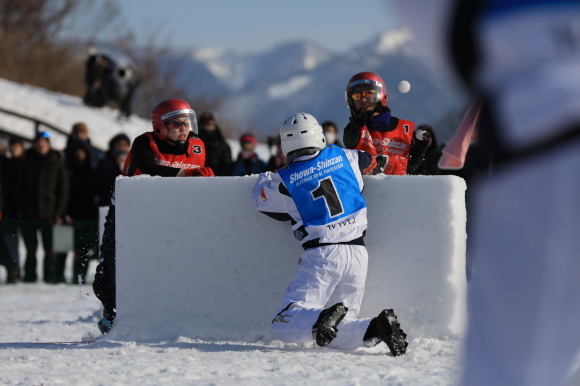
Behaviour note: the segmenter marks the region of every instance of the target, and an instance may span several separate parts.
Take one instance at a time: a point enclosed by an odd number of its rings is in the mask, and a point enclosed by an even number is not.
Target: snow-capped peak
[[[374,51],[378,54],[386,54],[401,51],[408,53],[411,53],[410,47],[414,47],[412,32],[407,28],[400,28],[383,32],[379,35],[374,43]]]

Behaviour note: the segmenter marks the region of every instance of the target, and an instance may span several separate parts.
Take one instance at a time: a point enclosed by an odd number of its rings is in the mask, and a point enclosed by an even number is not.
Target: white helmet
[[[321,126],[313,116],[307,113],[296,113],[286,119],[280,130],[280,134],[282,151],[286,157],[292,152],[300,149],[311,148],[318,150],[323,150],[326,146],[326,140]]]

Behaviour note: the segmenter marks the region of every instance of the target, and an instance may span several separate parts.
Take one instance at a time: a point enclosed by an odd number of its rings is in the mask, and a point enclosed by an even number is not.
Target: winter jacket
[[[15,204],[18,216],[27,219],[42,219],[52,221],[65,214],[69,193],[69,181],[63,158],[60,152],[51,149],[44,157],[38,153],[32,148],[25,151],[21,172],[15,177]]]
[[[243,176],[247,175],[258,174],[266,171],[266,163],[262,160],[255,154],[251,158],[245,159],[240,156],[239,154],[238,158],[233,167],[233,176]]]
[[[145,174],[155,176],[174,177],[182,169],[194,169],[204,167],[206,157],[205,146],[202,140],[196,136],[191,132],[186,142],[179,146],[172,146],[166,141],[160,141],[155,138],[152,132],[148,132],[137,137],[134,141],[123,167],[123,175],[130,176]]]
[[[113,191],[116,178],[123,173],[117,161],[117,155],[113,150],[109,150],[97,166],[96,172],[98,183],[98,206],[106,206],[110,205],[111,197]]]
[[[0,158],[0,172],[1,178],[2,200],[1,208],[2,214],[2,218],[17,218],[17,212],[14,201],[15,191],[15,182],[16,176],[20,174],[20,168],[22,163],[21,158],[8,158],[4,156]]]
[[[67,214],[74,220],[98,220],[98,209],[96,204],[97,184],[96,172],[92,169],[91,165],[90,154],[87,159],[83,162],[76,160],[70,160],[69,179],[70,194],[67,209]],[[89,151],[86,145],[78,145],[82,146]]]
[[[94,147],[91,143],[90,139],[85,141],[78,139],[74,139],[70,136],[64,151],[65,157],[65,164],[68,170],[71,168],[71,162],[73,155],[73,151],[75,147],[80,143],[88,147],[90,153],[91,163],[91,167],[95,170],[99,161],[104,157],[104,153],[100,150]]]
[[[204,141],[206,152],[206,159],[205,166],[212,168],[216,176],[231,176],[233,163],[232,159],[231,148],[223,136],[219,127],[216,126],[215,130],[212,131],[200,130],[199,137]]]

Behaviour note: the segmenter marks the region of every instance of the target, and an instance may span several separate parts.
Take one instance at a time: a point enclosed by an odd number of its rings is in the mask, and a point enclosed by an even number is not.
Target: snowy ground
[[[283,384],[329,384],[352,385],[372,384],[395,385],[456,385],[461,369],[460,343],[456,340],[416,339],[411,341],[406,356],[393,358],[384,346],[350,352],[306,346],[289,345],[274,341],[239,342],[191,340],[187,338],[146,344],[108,341],[101,338],[96,325],[100,312],[100,306],[93,294],[91,286],[32,284],[21,284],[0,286],[0,307],[2,318],[0,333],[0,385],[42,385],[62,384],[105,385],[126,384],[139,385],[162,384],[235,384],[260,385]],[[96,339],[95,343],[67,344],[54,344],[45,342],[87,341]]]

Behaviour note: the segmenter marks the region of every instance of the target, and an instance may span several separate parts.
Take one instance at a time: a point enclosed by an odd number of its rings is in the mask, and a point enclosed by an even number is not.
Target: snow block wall
[[[139,176],[118,179],[116,183],[117,223],[117,319],[106,339],[140,341],[176,340],[180,337],[252,341],[269,337],[269,326],[276,313],[282,295],[297,266],[302,247],[293,237],[289,224],[271,219],[253,209],[251,191],[258,177],[174,178]],[[466,241],[465,184],[462,179],[451,176],[366,176],[364,194],[369,210],[369,228],[365,239],[369,253],[369,269],[361,317],[375,317],[383,308],[394,308],[409,337],[453,337],[462,334],[466,315],[465,245]]]

